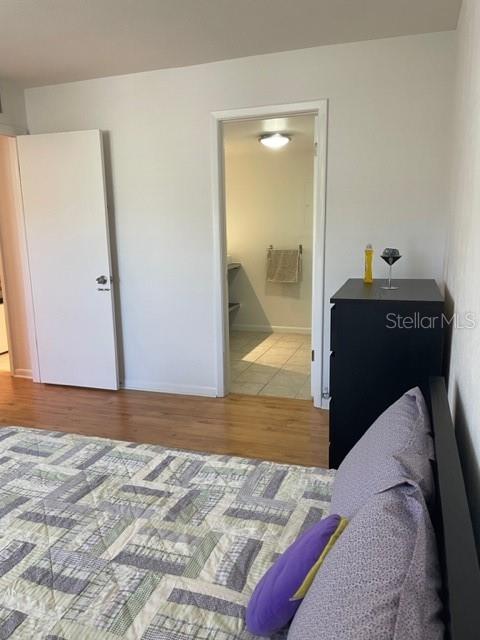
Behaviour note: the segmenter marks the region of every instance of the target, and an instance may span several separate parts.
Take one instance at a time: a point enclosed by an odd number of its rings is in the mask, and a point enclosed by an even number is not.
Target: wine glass
[[[380,288],[387,290],[395,290],[400,287],[392,285],[392,265],[402,257],[397,249],[390,248],[386,248],[381,255],[381,257],[389,266],[388,283]]]

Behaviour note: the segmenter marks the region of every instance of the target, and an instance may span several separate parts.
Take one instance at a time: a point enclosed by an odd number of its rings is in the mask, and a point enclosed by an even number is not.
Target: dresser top
[[[363,279],[349,279],[345,283],[332,297],[330,301],[333,303],[340,301],[388,301],[411,302],[444,302],[444,299],[436,282],[432,279],[393,279],[392,284],[400,288],[393,290],[387,290],[382,288],[386,283],[386,279],[375,279],[372,284],[365,284]]]

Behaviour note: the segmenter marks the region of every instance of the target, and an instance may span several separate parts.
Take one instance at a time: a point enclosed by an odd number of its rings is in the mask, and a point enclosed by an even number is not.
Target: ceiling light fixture
[[[260,135],[258,139],[260,143],[269,148],[277,150],[283,147],[288,144],[291,140],[291,136],[286,134],[276,132],[278,133],[272,133]]]

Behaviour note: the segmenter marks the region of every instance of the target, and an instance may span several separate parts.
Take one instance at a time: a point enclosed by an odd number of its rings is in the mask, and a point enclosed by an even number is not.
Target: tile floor
[[[293,398],[302,399],[311,399],[311,339],[310,335],[274,333],[271,334],[231,330],[230,336],[231,383],[230,392],[235,393]]]

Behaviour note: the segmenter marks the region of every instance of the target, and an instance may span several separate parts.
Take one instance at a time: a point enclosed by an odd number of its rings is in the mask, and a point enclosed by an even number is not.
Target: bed
[[[251,640],[255,638],[244,628],[245,608],[257,582],[276,559],[300,533],[328,513],[335,471],[295,466],[227,456],[212,455],[20,427],[0,428],[0,639],[101,640],[124,638],[128,640]],[[451,640],[472,640],[478,637],[480,626],[480,576],[458,453],[443,380],[432,380],[430,402],[435,440],[437,499],[433,514],[443,574],[445,623]],[[285,631],[271,638],[286,638]]]
[[[253,637],[244,628],[245,607],[256,583],[275,558],[304,530],[328,512],[334,471],[292,466],[226,456],[209,455],[41,430],[12,427],[0,430],[0,638],[94,639],[123,638],[154,640],[190,639],[239,640]]]

